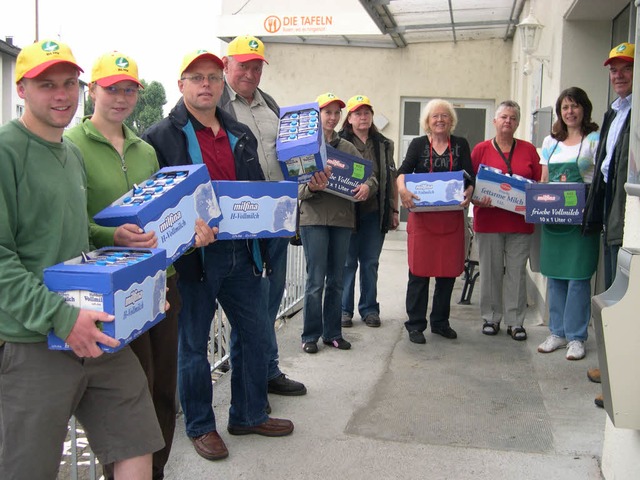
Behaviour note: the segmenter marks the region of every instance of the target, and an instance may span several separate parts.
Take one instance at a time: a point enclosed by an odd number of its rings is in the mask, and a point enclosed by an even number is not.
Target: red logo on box
[[[510,184],[506,183],[501,183],[500,186],[501,190],[508,191],[510,191],[512,188]]]

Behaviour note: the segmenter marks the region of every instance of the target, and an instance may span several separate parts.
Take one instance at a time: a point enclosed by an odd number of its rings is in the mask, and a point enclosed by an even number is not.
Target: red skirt
[[[410,271],[413,275],[425,277],[457,277],[463,272],[465,256],[464,227],[464,210],[409,213],[407,228],[408,240],[408,262]]]

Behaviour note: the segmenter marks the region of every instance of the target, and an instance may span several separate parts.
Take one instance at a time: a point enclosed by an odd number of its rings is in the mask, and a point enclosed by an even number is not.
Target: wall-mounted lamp
[[[520,32],[522,48],[526,56],[526,62],[523,69],[523,73],[526,75],[532,74],[531,58],[535,59],[541,62],[546,67],[548,75],[550,76],[550,58],[546,56],[542,56],[534,55],[540,42],[541,32],[544,27],[535,17],[533,14],[533,4],[531,3],[530,11],[528,15],[517,27]]]

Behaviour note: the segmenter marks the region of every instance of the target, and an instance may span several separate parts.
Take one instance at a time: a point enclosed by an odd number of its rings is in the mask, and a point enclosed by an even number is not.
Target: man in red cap
[[[24,115],[0,128],[0,161],[4,168],[0,180],[0,304],[0,479],[52,479],[57,477],[62,449],[70,416],[75,415],[85,428],[90,445],[101,463],[115,463],[115,478],[146,479],[151,477],[151,453],[162,448],[164,444],[140,363],[128,346],[115,353],[104,355],[97,342],[116,348],[119,342],[101,332],[95,322],[113,322],[114,317],[105,313],[78,308],[64,302],[63,297],[48,290],[42,283],[44,268],[79,256],[89,248],[85,173],[81,153],[62,137],[64,129],[74,117],[79,101],[79,68],[69,47],[60,42],[44,40],[24,48],[17,57],[16,70],[17,93],[25,102]],[[71,347],[72,351],[48,350],[46,336],[51,329]]]
[[[225,84],[219,103],[220,108],[237,120],[250,128],[258,143],[258,158],[266,180],[271,181],[283,181],[284,177],[276,153],[276,142],[279,120],[279,106],[271,96],[259,88],[264,62],[266,64],[264,43],[257,38],[249,35],[235,37],[228,45],[227,54],[223,59],[224,64]],[[275,323],[285,289],[286,277],[288,238],[268,238],[268,250],[272,273],[262,280],[262,288],[264,304],[263,309],[272,327],[269,333],[269,345],[267,354],[268,368],[268,393],[288,396],[297,396],[307,394],[305,385],[289,378],[279,370],[277,337],[275,331]]]
[[[603,229],[604,253],[605,290],[612,286],[616,273],[618,252],[623,242],[623,237],[626,197],[624,186],[627,180],[628,168],[632,94],[635,45],[625,42],[613,48],[604,64],[609,70],[609,76],[612,88],[618,96],[604,115],[596,159],[596,166],[592,184],[585,209],[585,229],[591,231]],[[588,379],[600,383],[600,370],[595,368],[588,371]],[[598,395],[595,400],[596,406],[603,407],[603,395]]]
[[[231,400],[227,430],[232,435],[256,434],[271,437],[284,436],[292,433],[294,426],[290,420],[270,418],[265,411],[267,400],[267,365],[265,353],[269,326],[260,310],[260,303],[252,300],[260,297],[262,261],[258,262],[254,253],[258,248],[257,240],[226,240],[214,242],[197,252],[183,256],[175,262],[182,305],[179,318],[178,387],[187,433],[199,455],[209,460],[219,460],[228,457],[226,445],[218,433],[212,402],[213,393],[210,367],[207,356],[209,335],[217,299],[230,322]],[[201,163],[206,165],[212,180],[263,181],[264,177],[256,158],[256,140],[250,130],[216,106],[224,87],[221,59],[204,49],[185,55],[180,69],[178,84],[182,97],[167,117],[148,129],[141,137],[155,148],[160,167]]]

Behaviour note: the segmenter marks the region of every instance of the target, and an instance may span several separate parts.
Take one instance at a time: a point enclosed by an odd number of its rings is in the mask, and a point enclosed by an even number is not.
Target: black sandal
[[[500,325],[492,322],[485,321],[482,328],[482,332],[483,334],[493,336],[497,335],[500,329]]]
[[[507,330],[507,334],[511,336],[514,340],[519,341],[523,341],[527,339],[527,334],[525,329],[521,326],[512,327],[510,326]]]

